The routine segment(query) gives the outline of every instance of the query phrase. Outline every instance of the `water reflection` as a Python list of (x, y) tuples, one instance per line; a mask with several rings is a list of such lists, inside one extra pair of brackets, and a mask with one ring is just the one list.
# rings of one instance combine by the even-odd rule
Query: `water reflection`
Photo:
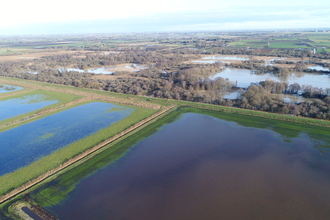
[(98, 68), (93, 68), (85, 70), (83, 70), (76, 68), (59, 68), (58, 70), (61, 72), (65, 71), (69, 72), (73, 71), (81, 73), (88, 72), (86, 73), (103, 74), (112, 74), (116, 71), (121, 70), (128, 70), (136, 72), (141, 70), (144, 69), (148, 68), (149, 67), (145, 65), (135, 64), (131, 64), (122, 67), (120, 66), (110, 66)]
[(329, 68), (324, 68), (323, 66), (317, 65), (315, 66), (308, 67), (308, 69), (316, 70), (321, 71), (329, 71)]
[[(330, 214), (329, 200), (330, 196), (330, 163), (314, 148), (318, 141), (306, 135), (300, 135), (288, 138), (270, 130), (241, 126), (234, 122), (221, 120), (213, 117), (191, 113), (186, 113), (178, 121), (164, 126), (155, 134), (138, 143), (130, 152), (116, 162), (83, 180), (76, 180), (79, 184), (71, 188), (75, 188), (61, 204), (46, 208), (54, 213), (61, 219), (179, 219), (220, 219), (250, 219), (270, 219), (326, 219)], [(57, 183), (52, 184), (61, 190), (65, 187)], [(52, 198), (58, 193), (53, 189)]]
[(6, 85), (0, 84), (0, 93), (11, 92), (11, 91), (15, 91), (23, 89), (23, 88), (18, 86)]
[(233, 83), (239, 87), (246, 88), (253, 84), (257, 83), (261, 81), (264, 81), (268, 79), (280, 82), (286, 82), (289, 84), (297, 83), (301, 85), (310, 85), (314, 87), (317, 87), (325, 89), (330, 87), (330, 78), (328, 75), (324, 74), (300, 73), (283, 74), (278, 76), (270, 73), (261, 74), (257, 74), (252, 71), (246, 69), (226, 68), (225, 70), (210, 77), (210, 79), (215, 79), (216, 77), (220, 77), (227, 78)]

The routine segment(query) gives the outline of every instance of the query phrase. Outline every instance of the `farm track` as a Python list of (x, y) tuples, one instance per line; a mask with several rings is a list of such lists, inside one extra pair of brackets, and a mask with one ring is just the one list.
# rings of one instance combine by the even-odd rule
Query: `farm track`
[(139, 122), (123, 131), (112, 137), (100, 143), (78, 155), (72, 158), (55, 168), (46, 172), (38, 177), (15, 189), (1, 197), (0, 198), (0, 204), (12, 198), (34, 186), (47, 178), (64, 169), (85, 158), (93, 153), (94, 153), (107, 145), (117, 140), (127, 134), (142, 126), (152, 120), (168, 111), (174, 107), (172, 106), (164, 108), (158, 112), (147, 118)]

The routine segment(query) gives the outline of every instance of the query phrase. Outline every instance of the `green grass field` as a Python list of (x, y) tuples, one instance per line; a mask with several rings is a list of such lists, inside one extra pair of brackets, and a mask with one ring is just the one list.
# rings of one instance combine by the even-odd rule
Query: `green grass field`
[[(275, 34), (277, 36), (267, 36), (270, 38), (266, 38), (259, 37), (255, 39), (251, 38), (251, 40), (242, 40), (235, 42), (230, 43), (231, 46), (238, 47), (242, 47), (261, 48), (268, 47), (267, 42), (270, 42), (269, 48), (278, 49), (291, 49), (302, 48), (321, 47), (330, 47), (330, 33), (326, 32), (296, 32), (294, 37), (292, 32), (280, 32)], [(312, 46), (304, 45), (296, 45), (299, 44), (304, 44), (304, 42)]]

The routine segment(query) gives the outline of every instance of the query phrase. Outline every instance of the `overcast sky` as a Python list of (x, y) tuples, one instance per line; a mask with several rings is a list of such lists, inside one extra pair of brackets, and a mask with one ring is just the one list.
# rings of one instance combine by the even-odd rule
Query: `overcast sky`
[(276, 0), (254, 0), (250, 1), (244, 0), (163, 0), (159, 1), (151, 0), (118, 0), (114, 1), (96, 0), (89, 1), (65, 0), (50, 1), (40, 0), (12, 0), (1, 3), (0, 24), (0, 34), (51, 34), (84, 33), (125, 32), (170, 31), (226, 30), (239, 29), (270, 29), (293, 28), (330, 28), (330, 0)]

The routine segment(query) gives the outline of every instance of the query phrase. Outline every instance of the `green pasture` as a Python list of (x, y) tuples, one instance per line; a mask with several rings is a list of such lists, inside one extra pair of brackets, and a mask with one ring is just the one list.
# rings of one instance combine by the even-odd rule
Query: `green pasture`
[(229, 44), (236, 47), (246, 47), (259, 48), (263, 48), (268, 46), (268, 44), (266, 40), (240, 40), (242, 41), (232, 42)]
[(291, 49), (300, 48), (311, 48), (305, 45), (296, 45), (296, 43), (303, 43), (305, 42), (300, 42), (296, 41), (298, 42), (270, 42), (269, 48), (282, 48), (289, 49), (293, 48)]

